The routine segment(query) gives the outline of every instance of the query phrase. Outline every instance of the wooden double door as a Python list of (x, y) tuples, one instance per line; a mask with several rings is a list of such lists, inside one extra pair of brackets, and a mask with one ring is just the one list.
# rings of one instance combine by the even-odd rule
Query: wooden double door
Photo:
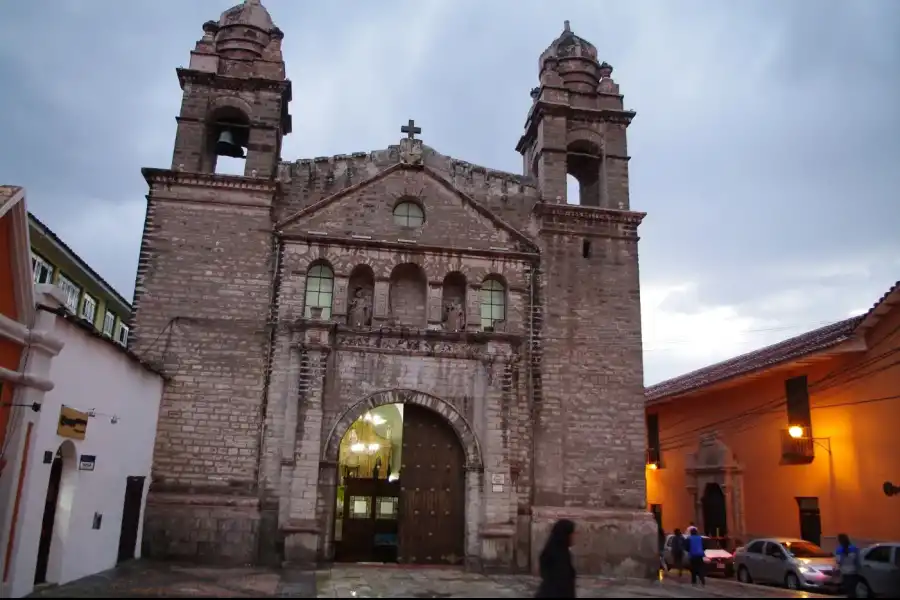
[(404, 404), (401, 464), (398, 481), (348, 477), (344, 479), (342, 532), (339, 554), (341, 560), (360, 562), (370, 561), (412, 564), (461, 564), (464, 558), (465, 516), (465, 458), (463, 449), (453, 429), (439, 414), (421, 406)]

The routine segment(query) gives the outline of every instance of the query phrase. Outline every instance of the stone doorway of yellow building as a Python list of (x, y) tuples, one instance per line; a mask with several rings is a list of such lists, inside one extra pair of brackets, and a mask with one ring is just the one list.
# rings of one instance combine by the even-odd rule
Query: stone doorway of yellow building
[(702, 498), (702, 510), (704, 533), (708, 536), (718, 538), (722, 538), (727, 537), (728, 533), (726, 500), (724, 491), (720, 485), (716, 483), (711, 482), (706, 484)]

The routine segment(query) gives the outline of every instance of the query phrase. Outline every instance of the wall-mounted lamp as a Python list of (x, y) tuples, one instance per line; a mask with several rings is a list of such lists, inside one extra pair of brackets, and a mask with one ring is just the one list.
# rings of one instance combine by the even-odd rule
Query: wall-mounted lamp
[(658, 469), (658, 463), (654, 462), (652, 462), (647, 464), (647, 468), (650, 470), (654, 471)]
[(806, 437), (806, 431), (804, 427), (797, 425), (790, 425), (787, 430), (789, 437), (795, 440), (805, 440), (821, 447), (830, 454), (832, 453), (830, 441), (830, 438), (818, 438)]

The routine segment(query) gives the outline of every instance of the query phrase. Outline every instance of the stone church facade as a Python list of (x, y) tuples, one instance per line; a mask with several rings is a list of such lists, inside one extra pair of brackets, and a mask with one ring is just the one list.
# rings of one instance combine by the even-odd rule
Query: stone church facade
[[(280, 158), (283, 137), (291, 132), (290, 91), (281, 51), (282, 34), (258, 0), (248, 0), (205, 24), (188, 66), (177, 70), (183, 93), (171, 168), (142, 170), (150, 188), (136, 286), (131, 347), (170, 376), (162, 406), (144, 529), (145, 553), (151, 556), (228, 562), (301, 563), (333, 559), (338, 444), (352, 422), (373, 406), (396, 402), (421, 404), (442, 415), (456, 433), (465, 455), (465, 563), (474, 568), (531, 569), (551, 523), (562, 516), (576, 520), (581, 532), (575, 553), (583, 570), (645, 575), (656, 570), (656, 528), (645, 501), (645, 436), (637, 234), (643, 214), (629, 210), (626, 129), (635, 113), (625, 110), (609, 64), (598, 62), (596, 48), (566, 28), (539, 59), (540, 86), (534, 89), (518, 150), (523, 157), (523, 175), (499, 172), (442, 155), (419, 140), (411, 121), (398, 143), (383, 150), (285, 162)], [(247, 153), (244, 176), (215, 174), (216, 155), (239, 147)], [(580, 205), (567, 204), (566, 174), (581, 181)]]

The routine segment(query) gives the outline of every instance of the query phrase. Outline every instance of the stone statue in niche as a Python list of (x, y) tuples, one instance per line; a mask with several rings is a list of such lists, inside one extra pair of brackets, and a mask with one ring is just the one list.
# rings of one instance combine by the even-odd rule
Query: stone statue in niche
[(456, 332), (464, 330), (466, 325), (465, 312), (461, 302), (455, 299), (446, 304), (445, 311), (444, 326), (446, 331)]
[(351, 299), (348, 314), (348, 324), (355, 327), (364, 326), (368, 326), (371, 324), (372, 312), (372, 304), (370, 295), (362, 288), (357, 288), (354, 293), (354, 297)]

